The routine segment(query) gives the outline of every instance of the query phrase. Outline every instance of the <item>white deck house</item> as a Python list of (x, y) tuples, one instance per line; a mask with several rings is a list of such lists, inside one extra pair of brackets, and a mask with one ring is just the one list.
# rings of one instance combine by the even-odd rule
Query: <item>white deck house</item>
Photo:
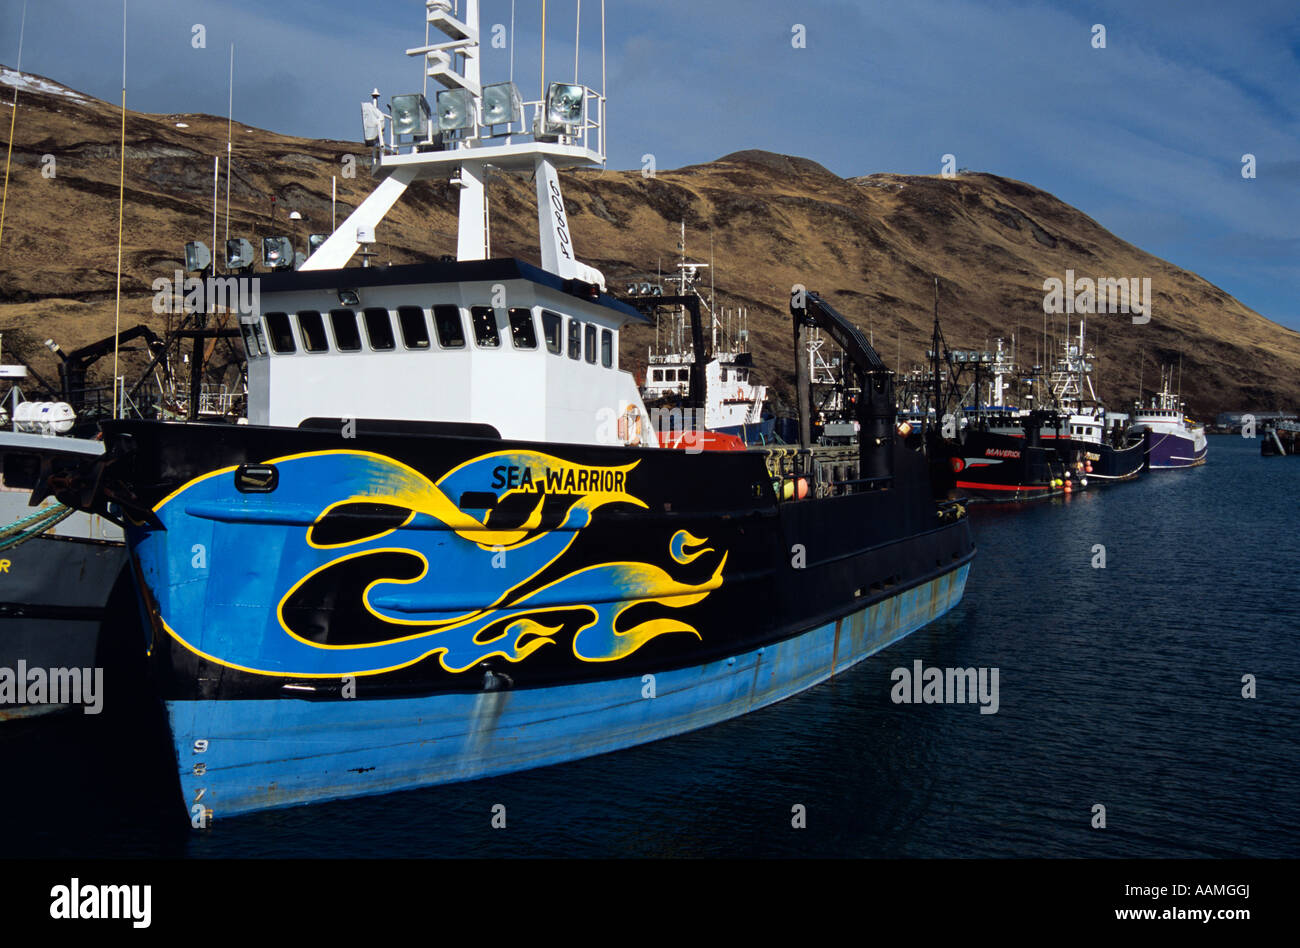
[(251, 424), (296, 427), (309, 418), (371, 418), (487, 424), (504, 438), (565, 443), (627, 443), (636, 439), (618, 417), (641, 419), (641, 443), (655, 444), (633, 376), (619, 367), (619, 331), (625, 323), (645, 317), (604, 294), (593, 300), (568, 293), (562, 280), (523, 261), (501, 260), (274, 274), (263, 278), (260, 316), (244, 317), (242, 328), (249, 357), (249, 420)]
[[(424, 45), (406, 51), (423, 60), (425, 92), (394, 96), (391, 118), (378, 109), (378, 93), (362, 109), (377, 187), (296, 271), (279, 270), (261, 277), (259, 311), (240, 320), (249, 360), (249, 423), (296, 427), (309, 419), (375, 419), (489, 425), (503, 438), (561, 443), (658, 445), (634, 378), (619, 367), (619, 333), (624, 324), (646, 318), (606, 293), (604, 276), (576, 256), (556, 169), (604, 165), (604, 95), (574, 82), (551, 82), (539, 100), (523, 102), (514, 83), (480, 84), (478, 0), (426, 0)], [(359, 248), (376, 241), (376, 229), (410, 184), (419, 180), (450, 180), (460, 191), (457, 255), (454, 261), (394, 267), (347, 267)], [(541, 266), (490, 257), (490, 217), (483, 183), (488, 168), (532, 173), (536, 183)], [(432, 109), (425, 95), (432, 81), (441, 86)]]

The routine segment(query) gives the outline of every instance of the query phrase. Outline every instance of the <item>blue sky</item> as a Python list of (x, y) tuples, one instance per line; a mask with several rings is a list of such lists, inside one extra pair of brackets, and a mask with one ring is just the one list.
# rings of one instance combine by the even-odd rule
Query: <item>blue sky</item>
[[(1294, 1), (1104, 0), (1088, 3), (1017, 0), (903, 0), (853, 3), (828, 0), (606, 0), (612, 167), (639, 168), (642, 154), (653, 153), (660, 170), (705, 161), (735, 150), (757, 148), (810, 157), (844, 177), (880, 171), (937, 174), (943, 153), (955, 154), (957, 165), (1025, 180), (1078, 207), (1123, 239), (1206, 278), (1268, 317), (1300, 330), (1300, 14)], [(402, 52), (422, 41), (422, 0), (128, 0), (128, 104), (141, 111), (226, 113), (229, 43), (236, 43), (235, 119), (295, 135), (359, 139), (359, 103), (374, 85), (386, 95), (420, 88), (420, 66)], [(118, 100), (121, 74), (121, 4), (115, 0), (30, 0), (23, 67), (110, 101)], [(515, 78), (528, 98), (537, 95), (540, 0), (516, 0)], [(548, 0), (548, 79), (572, 75), (576, 0)], [(599, 86), (599, 0), (584, 0), (580, 65), (584, 82)], [(0, 60), (14, 64), (22, 0), (0, 0)], [(484, 79), (505, 78), (510, 65), (507, 51), (484, 48)], [(482, 0), (483, 24), (510, 23), (511, 0)], [(192, 48), (191, 26), (206, 26), (207, 49)], [(1257, 178), (1242, 179), (1242, 155), (1256, 156)], [(1106, 49), (1092, 47), (1092, 24), (1106, 26)], [(790, 44), (795, 22), (806, 27), (806, 49)]]

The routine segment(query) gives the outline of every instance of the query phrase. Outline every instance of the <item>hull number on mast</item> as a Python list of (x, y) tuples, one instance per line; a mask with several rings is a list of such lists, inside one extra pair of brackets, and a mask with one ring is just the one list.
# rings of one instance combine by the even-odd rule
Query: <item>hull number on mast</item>
[(549, 183), (550, 196), (555, 218), (555, 228), (559, 244), (559, 251), (566, 259), (573, 260), (570, 250), (571, 241), (568, 230), (567, 216), (564, 206), (563, 199), (556, 181), (552, 179)]

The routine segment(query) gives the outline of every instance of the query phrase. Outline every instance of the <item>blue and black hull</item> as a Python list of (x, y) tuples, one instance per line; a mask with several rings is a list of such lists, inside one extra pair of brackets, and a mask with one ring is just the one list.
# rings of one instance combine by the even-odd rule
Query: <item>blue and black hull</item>
[(105, 427), (110, 459), (101, 479), (134, 522), (127, 536), (151, 633), (151, 665), (169, 716), (185, 805), (219, 817), (268, 808), (467, 779), (585, 757), (692, 730), (765, 706), (820, 682), (942, 615), (960, 601), (974, 547), (965, 517), (932, 503), (926, 457), (899, 445), (889, 483), (856, 493), (779, 504), (762, 452), (704, 452), (521, 443), (425, 431), (386, 433), (377, 426), (347, 440), (334, 431), (118, 422)]
[[(206, 803), (218, 816), (490, 776), (613, 751), (702, 728), (775, 703), (832, 677), (949, 611), (962, 596), (970, 564), (963, 564), (928, 582), (890, 596), (834, 622), (823, 623), (802, 634), (701, 665), (654, 673), (575, 684), (349, 702), (325, 699), (188, 700), (167, 702), (185, 800)], [(198, 734), (210, 743), (205, 754), (193, 752)]]

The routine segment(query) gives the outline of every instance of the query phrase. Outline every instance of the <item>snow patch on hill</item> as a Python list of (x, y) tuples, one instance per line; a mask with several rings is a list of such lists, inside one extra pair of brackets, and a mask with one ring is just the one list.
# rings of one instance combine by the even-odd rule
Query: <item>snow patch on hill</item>
[(89, 101), (85, 96), (57, 83), (32, 74), (23, 74), (5, 66), (0, 66), (0, 85), (16, 88), (20, 91), (25, 92), (59, 96), (81, 102)]

